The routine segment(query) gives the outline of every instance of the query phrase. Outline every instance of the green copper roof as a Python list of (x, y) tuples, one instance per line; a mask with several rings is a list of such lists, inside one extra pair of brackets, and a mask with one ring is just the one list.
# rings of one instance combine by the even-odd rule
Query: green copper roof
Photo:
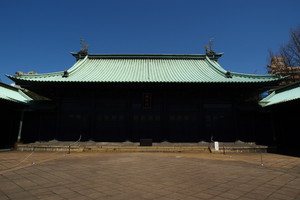
[(84, 57), (77, 54), (73, 54), (77, 59), (76, 63), (68, 70), (54, 73), (40, 74), (25, 74), (8, 77), (17, 82), (19, 81), (34, 82), (113, 82), (128, 83), (133, 82), (156, 83), (254, 83), (276, 81), (280, 79), (272, 75), (249, 75), (245, 74), (228, 72), (221, 67), (216, 60), (222, 55), (218, 54), (212, 57), (208, 57), (205, 55), (126, 55), (122, 54), (116, 55), (91, 54)]
[(25, 104), (29, 103), (32, 99), (22, 92), (22, 90), (18, 88), (5, 84), (1, 82), (0, 83), (0, 99), (8, 101), (12, 101), (13, 102)]
[(265, 98), (260, 101), (259, 104), (263, 107), (269, 106), (272, 105), (279, 104), (300, 99), (300, 83), (296, 83), (296, 84), (286, 86), (286, 87), (281, 88), (274, 91), (269, 95)]

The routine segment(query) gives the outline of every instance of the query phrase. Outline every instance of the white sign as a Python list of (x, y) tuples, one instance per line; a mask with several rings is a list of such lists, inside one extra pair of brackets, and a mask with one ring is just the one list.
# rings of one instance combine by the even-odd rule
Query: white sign
[(217, 152), (219, 149), (219, 144), (216, 140), (214, 143), (214, 147)]

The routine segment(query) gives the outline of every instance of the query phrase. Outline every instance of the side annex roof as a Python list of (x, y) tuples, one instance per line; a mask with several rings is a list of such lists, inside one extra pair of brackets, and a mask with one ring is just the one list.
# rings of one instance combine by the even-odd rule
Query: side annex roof
[(275, 90), (269, 95), (260, 101), (259, 104), (263, 107), (271, 106), (293, 101), (298, 100), (300, 99), (300, 82), (299, 82), (292, 84)]
[(22, 90), (22, 89), (11, 86), (4, 83), (0, 82), (0, 100), (8, 101), (22, 104), (26, 104), (30, 103), (33, 99), (26, 95)]

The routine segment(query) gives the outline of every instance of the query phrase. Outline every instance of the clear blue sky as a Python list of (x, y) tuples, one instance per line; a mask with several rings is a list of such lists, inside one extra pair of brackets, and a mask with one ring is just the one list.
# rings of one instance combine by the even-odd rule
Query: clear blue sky
[(266, 74), (266, 68), (268, 53), (268, 49), (276, 51), (280, 45), (288, 41), (290, 29), (300, 24), (300, 0), (216, 0), (212, 1), (204, 0), (73, 0), (17, 0), (0, 0), (0, 35), (1, 45), (0, 52), (1, 60), (0, 64), (1, 82), (12, 83), (3, 74), (13, 75), (16, 71), (45, 73), (65, 70), (71, 67), (75, 60), (68, 52), (78, 52), (81, 48), (80, 39), (84, 38), (86, 44), (90, 45), (89, 53), (130, 54), (201, 54), (205, 53), (204, 46), (214, 37), (213, 51), (225, 53), (219, 62), (226, 70), (245, 73)]

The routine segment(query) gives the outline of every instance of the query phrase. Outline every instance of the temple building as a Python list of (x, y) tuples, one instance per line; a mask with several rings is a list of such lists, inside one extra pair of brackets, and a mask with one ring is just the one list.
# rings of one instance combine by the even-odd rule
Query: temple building
[(273, 137), (269, 130), (271, 124), (268, 113), (263, 112), (258, 103), (260, 93), (280, 83), (281, 77), (274, 75), (251, 75), (226, 71), (219, 65), (218, 60), (223, 54), (185, 55), (178, 55), (160, 54), (156, 55), (130, 54), (86, 54), (80, 53), (71, 53), (76, 59), (75, 64), (70, 68), (60, 72), (41, 74), (25, 74), (19, 73), (13, 76), (6, 75), (18, 85), (50, 99), (35, 101), (32, 110), (24, 112), (24, 121), (22, 129), (22, 142), (57, 140), (76, 140), (81, 136), (82, 140), (88, 140), (114, 142), (131, 141), (136, 142), (146, 138), (151, 139), (155, 142), (169, 141), (174, 142), (222, 141), (226, 142), (239, 140), (247, 142), (271, 143)]

